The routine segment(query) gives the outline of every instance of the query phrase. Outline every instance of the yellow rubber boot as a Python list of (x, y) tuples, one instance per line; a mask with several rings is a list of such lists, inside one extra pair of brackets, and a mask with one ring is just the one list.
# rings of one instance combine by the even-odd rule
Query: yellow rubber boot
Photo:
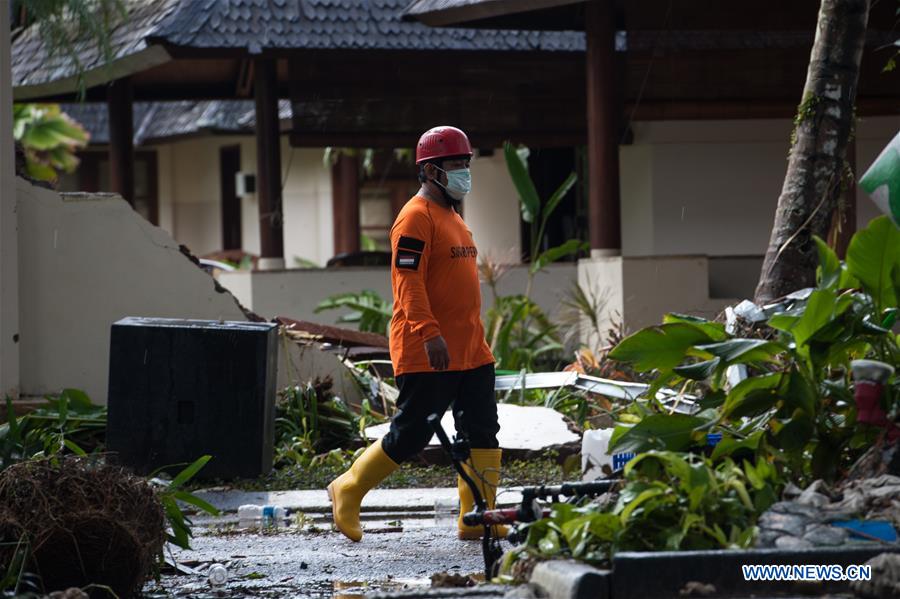
[(399, 466), (383, 450), (380, 440), (371, 444), (360, 457), (355, 460), (350, 469), (329, 484), (326, 490), (332, 504), (333, 520), (336, 526), (345, 536), (354, 541), (360, 541), (363, 535), (360, 520), (360, 505), (365, 494), (392, 473)]
[[(463, 463), (464, 470), (475, 483), (484, 499), (488, 509), (493, 509), (495, 505), (496, 493), (500, 477), (501, 449), (472, 449), (470, 459)], [(458, 521), (458, 538), (462, 540), (473, 540), (482, 538), (484, 531), (483, 526), (468, 526), (464, 524), (462, 519), (464, 514), (474, 509), (474, 498), (469, 487), (462, 478), (458, 476), (458, 490), (460, 501), (460, 513)], [(507, 536), (508, 530), (506, 526), (496, 525), (492, 531), (494, 535), (501, 538)]]

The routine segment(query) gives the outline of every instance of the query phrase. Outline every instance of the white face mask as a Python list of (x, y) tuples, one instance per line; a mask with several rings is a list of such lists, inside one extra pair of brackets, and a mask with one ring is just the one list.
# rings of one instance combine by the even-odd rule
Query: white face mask
[(436, 166), (434, 167), (443, 172), (447, 175), (448, 181), (446, 186), (442, 185), (439, 181), (435, 180), (435, 183), (441, 187), (455, 200), (460, 201), (471, 191), (471, 173), (469, 168), (453, 169), (455, 170), (447, 171)]

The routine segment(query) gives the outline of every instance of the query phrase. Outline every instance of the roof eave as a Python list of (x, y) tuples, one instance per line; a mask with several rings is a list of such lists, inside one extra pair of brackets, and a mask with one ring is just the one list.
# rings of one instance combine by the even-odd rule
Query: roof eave
[[(133, 75), (140, 72), (161, 65), (173, 59), (162, 45), (154, 44), (132, 54), (113, 60), (110, 64), (96, 67), (85, 72), (83, 76), (86, 89), (106, 84), (112, 81)], [(32, 85), (14, 86), (13, 95), (15, 101), (34, 101), (42, 99), (77, 93), (78, 89), (78, 78), (76, 74), (64, 78)]]
[(567, 5), (583, 3), (587, 0), (482, 0), (477, 3), (437, 10), (428, 11), (415, 9), (417, 2), (412, 3), (402, 12), (402, 19), (408, 21), (418, 21), (433, 27), (456, 27), (478, 21), (532, 11), (558, 7)]

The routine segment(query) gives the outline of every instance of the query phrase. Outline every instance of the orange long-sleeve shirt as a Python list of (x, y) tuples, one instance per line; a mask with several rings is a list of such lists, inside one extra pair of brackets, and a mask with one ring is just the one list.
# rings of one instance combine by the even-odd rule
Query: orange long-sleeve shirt
[(420, 196), (414, 196), (401, 210), (390, 232), (392, 255), (391, 279), (394, 304), (390, 332), (390, 349), (395, 375), (432, 371), (423, 342), (441, 335), (447, 343), (450, 359), (449, 370), (469, 370), (495, 361), (486, 342), (481, 317), (481, 294), (477, 266), (477, 251), (471, 233), (460, 216), (455, 211), (438, 205)]

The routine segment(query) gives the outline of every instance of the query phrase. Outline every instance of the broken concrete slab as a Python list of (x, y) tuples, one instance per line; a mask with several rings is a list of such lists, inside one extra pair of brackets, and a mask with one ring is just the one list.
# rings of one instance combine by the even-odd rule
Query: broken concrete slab
[[(516, 451), (536, 451), (565, 445), (571, 443), (580, 443), (580, 436), (571, 431), (563, 415), (549, 408), (534, 406), (522, 406), (500, 403), (497, 408), (500, 425), (498, 440), (501, 449)], [(380, 439), (388, 432), (390, 425), (387, 423), (366, 428), (366, 436), (373, 440)], [(441, 424), (448, 433), (455, 430), (452, 413), (448, 411), (441, 420)], [(428, 446), (440, 446), (437, 437), (433, 436)]]

